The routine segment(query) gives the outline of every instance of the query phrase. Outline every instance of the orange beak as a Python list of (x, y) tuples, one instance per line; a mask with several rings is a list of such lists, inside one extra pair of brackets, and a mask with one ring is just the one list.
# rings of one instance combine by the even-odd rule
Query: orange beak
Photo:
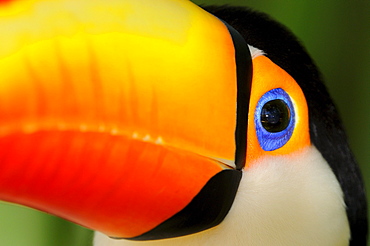
[(114, 237), (142, 240), (179, 236), (203, 230), (216, 225), (225, 217), (233, 201), (242, 174), (234, 166), (236, 152), (235, 133), (237, 125), (237, 76), (234, 44), (228, 28), (221, 21), (189, 2), (177, 0), (162, 0), (152, 6), (151, 2), (129, 0), (111, 1), (31, 1), (0, 1), (0, 31), (2, 38), (0, 55), (0, 199), (21, 204), (45, 211)]

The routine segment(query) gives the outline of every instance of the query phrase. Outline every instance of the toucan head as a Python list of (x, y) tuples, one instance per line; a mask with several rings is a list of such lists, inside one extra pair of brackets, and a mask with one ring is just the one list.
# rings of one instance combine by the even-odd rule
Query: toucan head
[[(150, 240), (179, 237), (217, 227), (228, 215), (242, 189), (241, 180), (264, 182), (264, 175), (257, 180), (247, 176), (263, 167), (262, 163), (278, 159), (284, 164), (288, 160), (298, 160), (289, 169), (297, 168), (300, 156), (304, 156), (313, 149), (310, 131), (309, 108), (304, 91), (294, 77), (274, 61), (264, 49), (248, 41), (248, 33), (239, 32), (227, 18), (217, 17), (186, 0), (109, 0), (58, 0), (0, 1), (0, 189), (0, 199), (24, 205), (50, 213), (103, 233), (110, 237), (137, 240)], [(348, 240), (349, 229), (340, 186), (333, 173), (329, 182), (335, 182), (333, 199), (327, 203), (335, 210), (329, 216), (341, 214), (344, 226), (339, 229)], [(328, 166), (325, 172), (331, 172)]]

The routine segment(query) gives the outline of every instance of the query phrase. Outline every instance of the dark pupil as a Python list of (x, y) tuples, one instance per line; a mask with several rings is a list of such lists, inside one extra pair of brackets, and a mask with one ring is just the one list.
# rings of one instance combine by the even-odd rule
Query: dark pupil
[(267, 102), (263, 107), (261, 113), (261, 121), (262, 125), (267, 131), (272, 132), (278, 132), (282, 131), (288, 127), (290, 120), (290, 112), (289, 108), (286, 103), (282, 100), (278, 99)]

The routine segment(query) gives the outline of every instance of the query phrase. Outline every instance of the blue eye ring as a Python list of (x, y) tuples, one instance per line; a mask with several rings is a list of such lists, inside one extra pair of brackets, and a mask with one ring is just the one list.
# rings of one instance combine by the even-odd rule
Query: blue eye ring
[[(256, 130), (257, 138), (259, 143), (263, 150), (268, 151), (272, 151), (280, 148), (284, 146), (289, 140), (292, 136), (295, 124), (295, 112), (294, 107), (289, 95), (281, 88), (277, 88), (271, 90), (267, 92), (259, 99), (255, 112), (254, 118)], [(280, 105), (286, 105), (288, 112), (286, 120), (290, 121), (281, 130), (274, 132), (267, 130), (263, 124), (261, 118), (262, 113), (267, 104), (276, 101), (281, 101)]]

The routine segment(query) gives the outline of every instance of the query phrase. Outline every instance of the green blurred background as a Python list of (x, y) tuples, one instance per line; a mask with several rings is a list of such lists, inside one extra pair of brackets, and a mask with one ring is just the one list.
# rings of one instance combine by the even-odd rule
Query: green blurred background
[[(193, 0), (198, 4), (217, 4), (246, 5), (260, 11), (268, 13), (274, 18), (287, 26), (297, 35), (321, 69), (329, 89), (342, 115), (349, 137), (351, 145), (361, 167), (365, 181), (368, 195), (370, 198), (370, 154), (369, 150), (370, 144), (370, 105), (369, 101), (370, 91), (370, 0), (326, 0), (322, 1), (266, 0)], [(23, 207), (0, 203), (0, 246), (86, 246), (91, 245), (93, 235), (91, 231), (54, 217)]]

